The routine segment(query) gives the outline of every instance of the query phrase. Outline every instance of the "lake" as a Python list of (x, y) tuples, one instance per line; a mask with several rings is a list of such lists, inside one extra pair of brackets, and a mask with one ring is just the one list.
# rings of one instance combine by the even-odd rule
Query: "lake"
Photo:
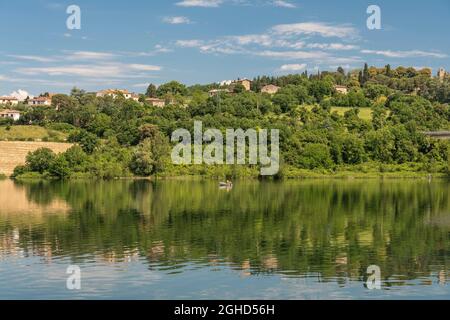
[[(128, 181), (16, 182), (3, 179), (0, 183), (0, 299), (404, 299), (450, 299), (449, 275), (450, 253), (450, 183), (446, 181), (404, 180), (312, 180), (279, 182), (237, 181), (232, 189), (220, 189), (215, 181)], [(68, 290), (68, 266), (78, 266), (80, 271), (80, 290)], [(368, 266), (378, 266), (380, 273), (380, 288), (368, 285)]]

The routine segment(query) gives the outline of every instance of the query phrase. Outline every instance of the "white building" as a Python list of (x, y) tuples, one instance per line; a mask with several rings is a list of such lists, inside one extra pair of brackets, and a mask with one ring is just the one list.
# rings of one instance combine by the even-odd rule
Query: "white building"
[(33, 106), (50, 106), (52, 102), (52, 99), (49, 97), (36, 97), (32, 99), (29, 99), (28, 101), (28, 105)]
[(98, 97), (102, 97), (109, 96), (113, 97), (114, 99), (122, 95), (125, 99), (130, 99), (136, 101), (140, 100), (139, 99), (139, 95), (132, 93), (127, 90), (121, 89), (105, 89), (107, 90), (102, 90), (98, 92), (97, 92), (96, 96)]
[(340, 85), (335, 85), (334, 88), (336, 92), (340, 93), (345, 95), (348, 94), (348, 88), (346, 86)]
[(7, 109), (6, 110), (0, 111), (0, 118), (10, 118), (16, 121), (20, 119), (21, 113), (20, 111)]
[(19, 102), (17, 98), (8, 96), (3, 96), (1, 97), (0, 98), (0, 105), (17, 105)]

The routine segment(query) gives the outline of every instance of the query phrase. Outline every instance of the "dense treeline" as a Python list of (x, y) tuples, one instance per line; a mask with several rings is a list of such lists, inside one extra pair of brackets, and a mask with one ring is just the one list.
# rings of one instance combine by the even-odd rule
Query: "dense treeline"
[[(311, 76), (306, 73), (276, 77), (259, 77), (254, 79), (251, 92), (247, 92), (240, 86), (227, 86), (231, 93), (223, 92), (211, 97), (207, 92), (213, 88), (219, 88), (218, 84), (187, 86), (174, 81), (158, 86), (150, 85), (145, 95), (137, 102), (120, 97), (99, 97), (75, 88), (70, 95), (55, 95), (52, 100), (53, 109), (45, 106), (25, 108), (20, 123), (39, 125), (69, 133), (69, 141), (78, 144), (62, 155), (54, 155), (48, 150), (40, 150), (28, 156), (26, 165), (16, 168), (15, 176), (36, 172), (53, 177), (90, 176), (105, 178), (136, 175), (136, 176), (191, 174), (218, 175), (257, 175), (257, 166), (238, 167), (234, 166), (207, 167), (202, 165), (177, 167), (170, 162), (171, 143), (169, 139), (174, 129), (185, 128), (192, 132), (194, 120), (202, 121), (204, 128), (217, 128), (221, 130), (228, 128), (275, 128), (280, 130), (282, 169), (279, 175), (295, 175), (296, 170), (312, 170), (329, 173), (345, 170), (374, 170), (381, 172), (392, 170), (405, 170), (427, 172), (446, 172), (448, 168), (449, 142), (444, 140), (435, 140), (425, 136), (422, 131), (450, 129), (450, 81), (433, 78), (429, 69), (417, 70), (413, 68), (366, 67), (362, 70), (345, 73), (341, 67), (335, 72), (323, 72)], [(145, 96), (162, 98), (170, 104), (162, 109), (145, 103)], [(282, 88), (274, 95), (259, 92), (265, 84), (275, 84)], [(369, 120), (359, 116), (361, 108), (370, 108), (372, 115)], [(338, 84), (348, 86), (348, 94), (337, 93), (333, 87)], [(339, 114), (336, 107), (351, 107), (343, 114)]]

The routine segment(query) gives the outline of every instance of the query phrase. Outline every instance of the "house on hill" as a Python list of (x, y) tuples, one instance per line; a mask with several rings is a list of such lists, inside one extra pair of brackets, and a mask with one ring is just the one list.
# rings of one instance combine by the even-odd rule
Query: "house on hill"
[(28, 105), (33, 106), (50, 106), (52, 103), (52, 98), (50, 97), (35, 97), (33, 98), (28, 100)]
[(165, 107), (166, 103), (164, 99), (156, 98), (146, 98), (145, 101), (149, 104), (156, 107)]
[(97, 98), (98, 97), (112, 96), (114, 99), (121, 95), (126, 99), (137, 101), (139, 100), (139, 96), (136, 94), (124, 89), (105, 89), (107, 90), (102, 90), (96, 93)]
[(270, 84), (263, 87), (262, 86), (261, 93), (275, 94), (279, 91), (280, 87), (279, 87), (275, 85)]
[(14, 120), (15, 121), (19, 120), (21, 116), (21, 112), (16, 110), (5, 109), (7, 110), (0, 111), (0, 118), (10, 118)]
[(216, 96), (221, 93), (230, 93), (232, 92), (228, 89), (213, 89), (209, 91), (208, 92), (209, 97), (213, 97)]
[(252, 81), (248, 79), (244, 78), (245, 79), (240, 79), (233, 81), (233, 84), (239, 84), (243, 85), (246, 91), (250, 91), (251, 89), (251, 85)]
[(335, 85), (334, 88), (336, 92), (340, 93), (345, 95), (348, 94), (348, 90), (347, 86), (339, 85)]
[(17, 98), (8, 96), (4, 96), (0, 97), (0, 105), (17, 105), (19, 101), (18, 100)]

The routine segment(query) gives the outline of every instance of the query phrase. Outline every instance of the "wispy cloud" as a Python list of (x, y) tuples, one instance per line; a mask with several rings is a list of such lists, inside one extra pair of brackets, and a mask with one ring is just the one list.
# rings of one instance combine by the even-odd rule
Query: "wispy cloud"
[(46, 57), (37, 56), (33, 55), (7, 55), (8, 57), (17, 59), (21, 60), (25, 60), (39, 62), (50, 62), (54, 61), (54, 59)]
[(190, 24), (191, 22), (189, 18), (182, 16), (173, 16), (171, 17), (167, 17), (163, 18), (163, 22), (170, 24)]
[(112, 78), (122, 78), (145, 77), (147, 72), (160, 71), (162, 67), (153, 65), (135, 64), (127, 64), (115, 62), (116, 63), (98, 64), (93, 65), (89, 64), (70, 65), (41, 67), (35, 67), (19, 68), (15, 70), (18, 73), (27, 75), (66, 76), (73, 76), (87, 78), (97, 77)]
[(202, 7), (209, 8), (214, 7), (218, 7), (224, 2), (221, 0), (184, 0), (176, 3), (177, 6), (188, 7)]
[(294, 4), (286, 1), (280, 0), (275, 0), (274, 2), (273, 0), (273, 5), (277, 7), (290, 8), (294, 8), (298, 7)]
[(187, 48), (192, 48), (201, 47), (203, 44), (204, 46), (204, 41), (196, 39), (191, 39), (193, 40), (177, 40), (176, 43), (177, 46)]
[[(257, 34), (231, 35), (208, 40), (194, 39), (180, 40), (176, 41), (175, 45), (183, 48), (197, 48), (201, 53), (218, 54), (237, 54), (262, 57), (281, 60), (307, 60), (320, 65), (336, 63), (343, 64), (349, 64), (358, 63), (362, 61), (361, 57), (354, 55), (348, 55), (344, 57), (337, 56), (331, 52), (359, 50), (359, 46), (353, 43), (358, 39), (358, 34), (357, 30), (350, 26), (336, 25), (319, 22), (307, 22), (305, 23), (300, 23), (277, 25), (270, 28), (263, 33)], [(312, 36), (324, 38), (323, 42), (309, 42)], [(335, 38), (342, 39), (342, 42), (325, 42), (329, 38)]]
[(327, 53), (320, 51), (269, 51), (271, 50), (267, 51), (257, 52), (256, 55), (267, 57), (285, 59), (289, 60), (302, 59), (323, 59), (329, 57)]
[(306, 45), (307, 48), (319, 49), (328, 50), (338, 50), (336, 51), (345, 50), (355, 50), (359, 49), (359, 46), (339, 43), (311, 43)]
[(279, 71), (288, 72), (297, 71), (301, 71), (305, 69), (306, 69), (307, 65), (305, 64), (284, 64), (286, 65), (282, 65), (279, 69)]
[(63, 51), (66, 55), (64, 58), (68, 60), (109, 60), (114, 58), (118, 56), (117, 55), (112, 53), (103, 52), (89, 51)]
[(318, 35), (324, 37), (353, 38), (356, 37), (358, 33), (356, 29), (352, 27), (348, 26), (338, 25), (334, 25), (318, 22), (306, 22), (302, 23), (284, 24), (277, 25), (272, 28), (272, 31), (277, 34), (288, 35)]
[(434, 52), (430, 52), (418, 50), (403, 51), (381, 50), (361, 50), (361, 53), (368, 54), (382, 55), (383, 56), (393, 58), (413, 58), (426, 57), (441, 58), (445, 58), (449, 56), (446, 54)]

